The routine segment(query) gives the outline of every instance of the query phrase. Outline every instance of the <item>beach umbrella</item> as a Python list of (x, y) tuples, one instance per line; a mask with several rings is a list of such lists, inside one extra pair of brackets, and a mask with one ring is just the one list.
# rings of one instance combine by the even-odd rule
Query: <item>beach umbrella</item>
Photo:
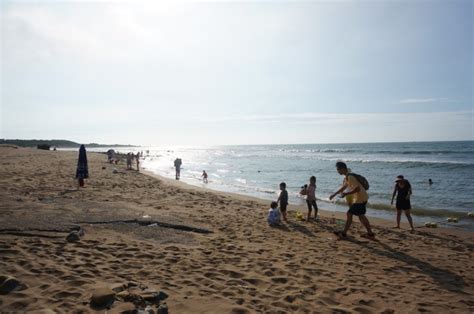
[(79, 179), (79, 182), (82, 187), (84, 183), (83, 179), (88, 178), (88, 166), (86, 150), (84, 145), (81, 145), (79, 151), (79, 156), (78, 160), (76, 174), (76, 178)]

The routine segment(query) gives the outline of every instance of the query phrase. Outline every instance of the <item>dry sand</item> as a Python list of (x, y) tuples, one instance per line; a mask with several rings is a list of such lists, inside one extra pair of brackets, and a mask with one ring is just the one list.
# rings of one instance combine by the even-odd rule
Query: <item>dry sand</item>
[[(133, 171), (125, 171), (125, 165), (109, 165), (104, 154), (88, 154), (90, 175), (84, 188), (78, 189), (74, 179), (77, 153), (1, 147), (0, 190), (0, 275), (13, 276), (22, 284), (13, 291), (0, 296), (1, 311), (110, 312), (119, 312), (135, 308), (126, 296), (162, 291), (168, 295), (166, 301), (170, 313), (245, 313), (249, 312), (386, 313), (434, 312), (441, 313), (473, 313), (474, 307), (473, 234), (456, 230), (419, 228), (413, 235), (406, 228), (401, 230), (390, 229), (391, 223), (376, 221), (377, 242), (364, 239), (357, 234), (362, 231), (360, 224), (355, 224), (348, 240), (338, 241), (332, 233), (335, 228), (326, 216), (321, 222), (299, 222), (290, 211), (290, 224), (279, 228), (271, 228), (266, 225), (267, 201), (208, 191)], [(118, 286), (130, 287), (117, 296), (109, 308), (90, 305), (91, 296), (96, 288)], [(68, 231), (79, 224), (86, 233), (78, 242), (69, 243), (65, 239)], [(133, 219), (158, 221), (162, 226), (148, 226), (131, 223), (92, 224), (91, 222), (129, 221)]]

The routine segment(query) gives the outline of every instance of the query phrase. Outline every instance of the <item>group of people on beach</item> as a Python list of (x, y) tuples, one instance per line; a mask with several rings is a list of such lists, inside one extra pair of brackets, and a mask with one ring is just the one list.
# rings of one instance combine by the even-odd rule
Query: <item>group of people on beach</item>
[(133, 160), (134, 158), (136, 161), (136, 170), (139, 171), (140, 155), (140, 151), (139, 153), (138, 151), (136, 155), (130, 152), (127, 155), (126, 159), (127, 163), (127, 170), (133, 170), (132, 166)]
[[(364, 177), (358, 174), (352, 173), (344, 162), (340, 161), (336, 163), (336, 171), (344, 177), (341, 187), (335, 192), (329, 196), (330, 200), (334, 199), (338, 194), (340, 198), (345, 198), (349, 208), (346, 214), (347, 218), (343, 230), (335, 231), (335, 234), (340, 238), (346, 238), (353, 220), (353, 216), (357, 216), (367, 232), (363, 236), (369, 238), (375, 237), (368, 219), (366, 215), (366, 208), (369, 197), (367, 191), (369, 188), (369, 183)], [(410, 224), (411, 230), (414, 230), (413, 222), (410, 211), (411, 207), (410, 198), (412, 191), (410, 183), (400, 174), (396, 179), (391, 202), (392, 206), (396, 196), (397, 224), (396, 228), (400, 228), (401, 214), (403, 210)], [(272, 226), (280, 223), (280, 215), (284, 221), (288, 222), (287, 214), (288, 198), (288, 192), (286, 189), (286, 183), (282, 182), (279, 187), (281, 191), (277, 200), (271, 203), (267, 218), (268, 223)], [(306, 221), (310, 221), (313, 209), (314, 209), (314, 220), (318, 222), (318, 208), (316, 200), (316, 176), (311, 176), (308, 183), (301, 187), (300, 195), (305, 196), (308, 210)]]

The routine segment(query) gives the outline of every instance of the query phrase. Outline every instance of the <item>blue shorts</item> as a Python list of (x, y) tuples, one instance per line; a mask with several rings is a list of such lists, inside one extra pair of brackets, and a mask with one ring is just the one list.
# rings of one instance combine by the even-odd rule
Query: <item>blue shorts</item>
[(366, 215), (366, 204), (368, 203), (356, 203), (351, 205), (348, 211), (348, 213), (350, 213), (356, 216)]

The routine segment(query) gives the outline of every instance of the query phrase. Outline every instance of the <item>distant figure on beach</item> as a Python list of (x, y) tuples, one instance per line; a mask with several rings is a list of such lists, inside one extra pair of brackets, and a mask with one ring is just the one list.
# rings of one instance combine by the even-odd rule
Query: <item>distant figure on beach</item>
[(286, 189), (286, 184), (285, 182), (281, 182), (279, 186), (281, 191), (277, 201), (277, 204), (281, 205), (280, 206), (280, 210), (283, 217), (283, 221), (288, 222), (287, 217), (288, 195), (288, 191)]
[(110, 149), (106, 152), (108, 160), (109, 163), (113, 163), (113, 162), (115, 159), (115, 151), (112, 149)]
[(414, 231), (413, 223), (410, 211), (411, 211), (411, 204), (410, 199), (412, 192), (411, 184), (405, 179), (403, 175), (398, 175), (395, 181), (395, 185), (391, 201), (391, 205), (393, 205), (394, 199), (396, 195), (397, 224), (396, 228), (400, 228), (400, 223), (402, 210), (404, 211), (411, 228), (411, 231)]
[(203, 183), (207, 184), (208, 182), (208, 175), (204, 169), (202, 175), (203, 176), (201, 176), (203, 180)]
[(84, 187), (84, 179), (88, 178), (88, 164), (85, 146), (81, 145), (79, 150), (79, 154), (76, 172), (76, 178), (78, 179), (79, 185), (80, 187)]
[[(341, 193), (341, 197), (345, 197), (348, 195), (353, 195), (353, 202), (350, 206), (347, 212), (347, 220), (343, 231), (336, 231), (335, 234), (341, 238), (345, 238), (346, 237), (352, 222), (353, 215), (358, 216), (360, 221), (367, 230), (367, 234), (364, 234), (363, 237), (374, 238), (375, 236), (371, 229), (370, 223), (366, 216), (366, 206), (368, 199), (368, 195), (366, 189), (368, 189), (368, 182), (361, 176), (349, 172), (347, 166), (344, 162), (336, 162), (336, 168), (338, 173), (345, 176), (345, 180), (343, 186), (329, 197), (330, 201), (337, 195)], [(349, 188), (348, 192), (345, 188)]]
[(428, 184), (431, 185), (433, 184), (433, 182), (431, 178), (428, 180)]
[(140, 155), (138, 151), (135, 157), (136, 161), (136, 166), (138, 172), (139, 170), (139, 163), (140, 163), (139, 161)]
[(132, 168), (132, 161), (133, 157), (131, 153), (128, 153), (127, 156), (127, 170), (131, 170)]
[(179, 158), (176, 158), (174, 162), (174, 166), (176, 171), (176, 180), (179, 180), (180, 178), (180, 173), (182, 162), (183, 161)]
[(307, 221), (309, 221), (311, 217), (311, 213), (313, 208), (315, 213), (314, 218), (316, 220), (318, 220), (318, 207), (316, 201), (316, 177), (311, 175), (309, 185), (307, 185), (303, 186), (301, 191), (300, 192), (301, 195), (305, 195), (306, 197), (306, 201), (308, 210)]
[(279, 224), (280, 222), (280, 213), (278, 209), (278, 205), (277, 202), (273, 201), (270, 206), (271, 207), (268, 212), (267, 221), (270, 226), (274, 226)]

